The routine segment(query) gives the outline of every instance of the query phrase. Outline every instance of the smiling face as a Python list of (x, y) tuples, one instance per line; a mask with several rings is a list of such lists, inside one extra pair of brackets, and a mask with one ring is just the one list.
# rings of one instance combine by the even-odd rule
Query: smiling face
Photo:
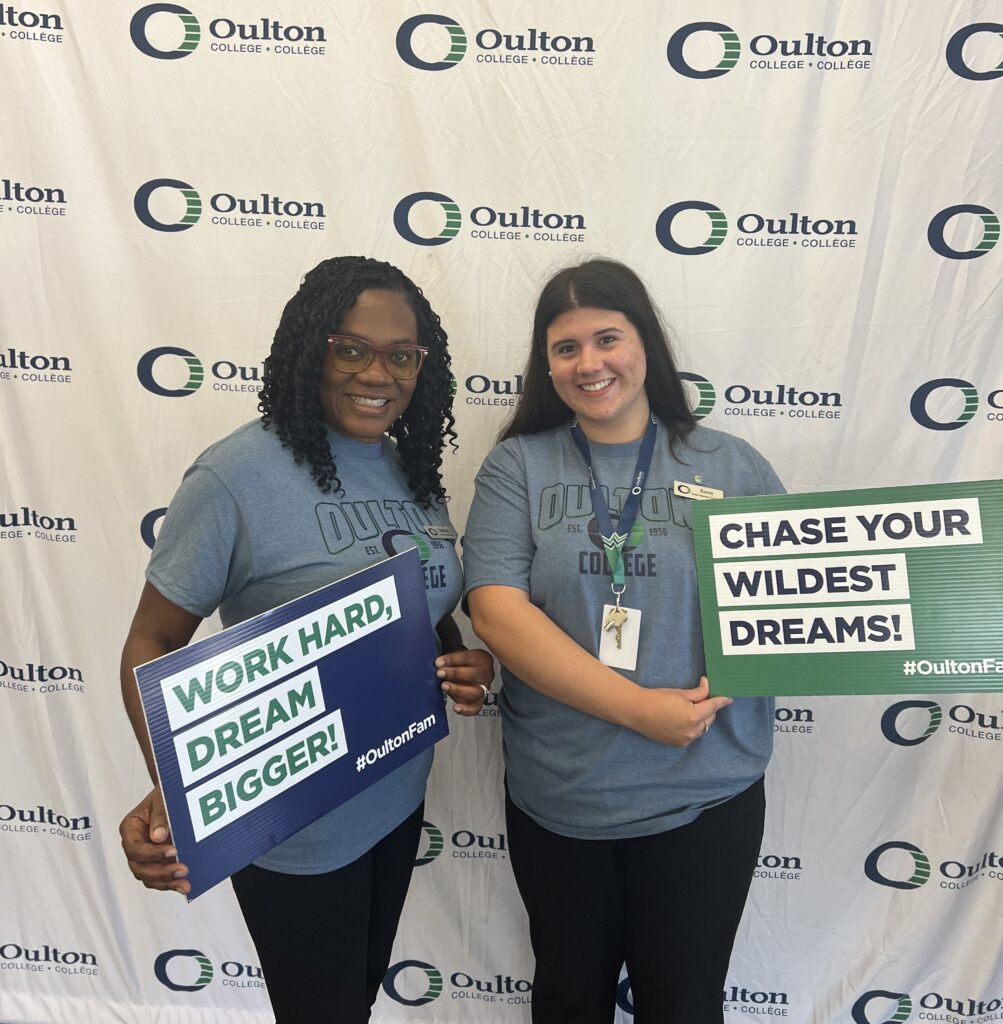
[(548, 363), (554, 388), (561, 400), (572, 410), (587, 437), (598, 442), (616, 443), (636, 440), (644, 433), (650, 414), (645, 388), (646, 360), (643, 342), (636, 329), (623, 313), (590, 307), (579, 307), (556, 317), (548, 326), (546, 337)]
[[(377, 443), (389, 427), (407, 409), (418, 379), (402, 380), (390, 376), (380, 359), (374, 358), (365, 369), (357, 373), (346, 373), (335, 368), (332, 356), (329, 351), (322, 364), (320, 378), (320, 399), (324, 421), (337, 432), (352, 440)], [(332, 326), (332, 333), (362, 340), (379, 350), (396, 343), (417, 344), (417, 320), (414, 312), (405, 299), (396, 292), (380, 289), (368, 289), (360, 293), (355, 303), (346, 313), (339, 324)]]

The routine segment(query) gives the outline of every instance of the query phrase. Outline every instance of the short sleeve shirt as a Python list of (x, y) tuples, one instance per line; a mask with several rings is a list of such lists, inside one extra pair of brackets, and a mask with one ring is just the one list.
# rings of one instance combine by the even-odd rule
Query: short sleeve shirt
[[(503, 666), (500, 700), (508, 788), (513, 801), (547, 830), (577, 838), (620, 838), (654, 834), (692, 821), (701, 811), (740, 793), (763, 774), (772, 750), (773, 701), (765, 698), (740, 698), (724, 711), (708, 734), (684, 749), (658, 744), (633, 731), (566, 706), (534, 690)], [(566, 425), (542, 433), (508, 439), (490, 453), (479, 472), (463, 545), (466, 592), (487, 584), (517, 587), (582, 648), (597, 656), (603, 606), (611, 600), (611, 575), (593, 512), (585, 462)], [(767, 461), (743, 440), (698, 425), (674, 453), (660, 424), (651, 468), (644, 484), (639, 512), (625, 548), (626, 606), (642, 610), (637, 668), (621, 674), (646, 687), (693, 687), (705, 671), (693, 544), (691, 500), (673, 494), (675, 482), (700, 482), (729, 496), (780, 493), (784, 489)], [(640, 442), (590, 446), (595, 474), (616, 523), (631, 485)]]
[[(298, 465), (273, 432), (254, 420), (206, 450), (188, 470), (166, 514), (146, 574), (151, 584), (170, 601), (203, 618), (218, 609), (224, 626), (233, 625), (300, 596), (405, 549), (417, 546), (422, 557), (431, 620), (434, 624), (454, 608), (463, 582), (453, 543), (429, 537), (426, 526), (450, 526), (443, 504), (426, 509), (415, 502), (391, 441), (372, 444), (352, 441), (327, 431), (342, 491), (325, 495), (318, 488), (306, 464)], [(281, 844), (254, 863), (262, 867), (295, 875), (332, 871), (358, 858), (414, 811), (423, 798), (433, 753), (429, 749)]]

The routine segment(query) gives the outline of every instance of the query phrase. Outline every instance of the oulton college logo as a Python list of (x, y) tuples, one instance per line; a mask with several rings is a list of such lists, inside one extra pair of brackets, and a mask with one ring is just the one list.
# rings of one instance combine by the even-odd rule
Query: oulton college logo
[(697, 397), (692, 409), (692, 413), (696, 419), (701, 419), (712, 412), (716, 403), (716, 391), (712, 382), (700, 374), (680, 371), (678, 375), (682, 380), (691, 383), (697, 392)]
[[(172, 991), (187, 992), (195, 992), (205, 987), (212, 981), (214, 974), (213, 964), (202, 951), (193, 949), (163, 951), (154, 961), (154, 974), (158, 981)], [(193, 974), (193, 967), (198, 967), (198, 975), (189, 981), (177, 980), (178, 976), (185, 978)], [(182, 967), (174, 962), (180, 960), (188, 962)], [(189, 961), (195, 961), (193, 966)]]
[[(443, 978), (441, 973), (434, 965), (418, 960), (404, 960), (390, 967), (382, 983), (383, 991), (393, 1000), (406, 1006), (421, 1006), (431, 1002), (441, 994), (443, 989)], [(400, 992), (398, 987), (402, 980), (400, 976), (407, 971), (418, 971), (425, 975), (423, 995), (410, 998)]]
[[(809, 72), (854, 71), (869, 70), (873, 54), (873, 40), (862, 38), (829, 38), (815, 31), (807, 31), (795, 36), (780, 38), (768, 32), (752, 33), (747, 45), (749, 53), (748, 68), (756, 72), (776, 70)], [(678, 74), (690, 79), (703, 80), (717, 78), (735, 69), (742, 55), (743, 47), (738, 33), (729, 25), (710, 21), (702, 21), (684, 25), (675, 31), (669, 39), (666, 49), (668, 65)]]
[[(234, 21), (226, 17), (214, 17), (207, 24), (208, 36), (213, 39), (210, 50), (220, 53), (257, 54), (270, 53), (291, 56), (318, 56), (326, 53), (326, 33), (323, 25), (287, 24), (273, 17), (262, 17), (250, 23)], [(140, 7), (130, 21), (130, 36), (134, 46), (145, 56), (160, 60), (177, 60), (191, 55), (198, 47), (202, 38), (202, 28), (196, 15), (188, 8), (170, 2), (157, 2)], [(164, 15), (177, 17), (174, 22)]]
[[(685, 200), (673, 204), (665, 208), (658, 216), (655, 227), (656, 238), (665, 249), (676, 254), (692, 256), (709, 253), (721, 245), (727, 236), (728, 226), (727, 216), (720, 208), (713, 204), (702, 200)], [(673, 235), (672, 226), (677, 216), (688, 211), (701, 211), (706, 213), (710, 222), (710, 233), (702, 244), (686, 246), (680, 243)]]
[[(399, 201), (394, 211), (393, 222), (396, 230), (406, 241), (423, 246), (434, 246), (445, 244), (458, 234), (462, 220), (459, 205), (447, 195), (430, 191), (421, 191), (410, 194)], [(417, 204), (428, 202), (438, 203), (445, 217), (445, 222), (438, 234), (431, 236), (419, 234), (412, 228), (410, 219), (412, 210)]]
[(437, 858), (442, 853), (444, 846), (444, 838), (441, 830), (427, 820), (422, 821), (422, 835), (425, 841), (424, 848), (420, 846), (414, 863), (416, 867), (427, 865)]
[[(396, 37), (396, 47), (399, 55), (404, 62), (418, 70), (431, 71), (441, 71), (455, 67), (463, 58), (467, 49), (467, 38), (464, 29), (454, 20), (446, 16), (435, 14), (419, 14), (404, 21), (399, 28)], [(448, 34), (448, 49), (442, 59), (430, 61), (420, 58), (415, 51), (413, 41), (414, 33), (421, 27), (429, 24), (443, 26)]]
[[(867, 856), (864, 866), (865, 876), (874, 883), (901, 890), (913, 890), (921, 887), (929, 881), (931, 870), (929, 857), (918, 847), (906, 841), (889, 841), (878, 846)], [(912, 870), (909, 878), (895, 878), (885, 873), (881, 866), (881, 862), (885, 855), (893, 851), (897, 852), (899, 860), (902, 853), (908, 854), (912, 861)]]
[[(738, 233), (734, 242), (740, 247), (751, 247), (769, 252), (792, 247), (827, 250), (856, 248), (859, 234), (856, 219), (830, 216), (817, 217), (794, 210), (780, 215), (762, 214), (751, 209), (736, 216), (734, 222)], [(715, 204), (702, 200), (693, 199), (676, 202), (664, 208), (655, 220), (655, 235), (660, 245), (671, 253), (687, 256), (705, 255), (720, 247), (728, 236), (729, 222), (727, 214)], [(693, 243), (704, 233), (698, 230), (701, 218), (694, 218), (693, 213), (705, 213), (709, 223), (709, 232), (704, 240)], [(679, 229), (675, 223), (682, 215), (684, 223)]]
[[(880, 724), (882, 734), (889, 742), (906, 747), (916, 746), (924, 742), (938, 730), (943, 718), (943, 711), (937, 702), (926, 700), (905, 700), (892, 705), (883, 713)], [(903, 714), (909, 715), (915, 711), (927, 711), (928, 717), (924, 730), (918, 734), (904, 735), (900, 727), (900, 720)]]
[[(722, 76), (735, 67), (741, 55), (741, 44), (737, 33), (727, 25), (715, 22), (696, 22), (681, 27), (670, 38), (667, 45), (667, 57), (669, 65), (678, 73), (691, 79), (708, 79)], [(694, 68), (686, 59), (684, 55), (685, 45), (694, 34), (706, 32), (717, 33), (723, 44), (723, 55), (718, 63), (712, 67), (705, 69)]]
[[(901, 1024), (910, 1018), (913, 1007), (912, 999), (908, 994), (883, 990), (872, 990), (861, 996), (853, 1005), (851, 1014), (854, 1024)], [(879, 1020), (870, 1008), (870, 1004), (876, 1001), (887, 1001), (892, 999), (896, 1004), (890, 1016), (882, 1016)]]
[[(161, 984), (175, 992), (198, 992), (210, 984), (216, 976), (216, 970), (211, 960), (203, 951), (196, 949), (171, 949), (158, 954), (154, 962), (154, 975)], [(221, 962), (219, 970), (223, 985), (234, 984), (229, 979), (244, 979), (240, 984), (247, 987), (264, 988), (265, 984), (262, 970), (260, 966), (235, 960)]]
[[(532, 66), (556, 68), (568, 68), (572, 66), (592, 66), (594, 62), (595, 43), (593, 37), (563, 34), (535, 27), (517, 31), (489, 26), (471, 29), (472, 44), (476, 52), (475, 62), (479, 65), (502, 66), (515, 65), (527, 70)], [(404, 63), (420, 71), (440, 72), (455, 68), (466, 56), (469, 44), (467, 31), (452, 17), (433, 13), (424, 13), (407, 18), (398, 29), (395, 40), (398, 55)]]
[(1003, 39), (1003, 24), (988, 22), (967, 25), (954, 33), (947, 44), (945, 55), (948, 66), (952, 72), (962, 78), (973, 81), (985, 81), (1003, 78), (1003, 49), (1000, 54), (1001, 60), (996, 66), (981, 70), (972, 67), (965, 55), (966, 44), (974, 37), (984, 34), (994, 34)]
[[(324, 203), (313, 199), (287, 199), (278, 194), (263, 191), (254, 196), (238, 195), (224, 190), (209, 195), (208, 206), (213, 212), (211, 223), (217, 226), (260, 229), (325, 229), (326, 217)], [(136, 217), (145, 227), (162, 232), (179, 232), (187, 230), (199, 222), (203, 212), (203, 201), (199, 192), (189, 183), (179, 179), (165, 177), (152, 179), (142, 184), (134, 195), (133, 206)], [(160, 219), (172, 206), (179, 212), (172, 215), (177, 219)], [(175, 193), (171, 196), (157, 195), (162, 192)], [(156, 207), (160, 215), (155, 215), (150, 207)], [(184, 203), (182, 214), (179, 199)]]
[[(938, 378), (926, 382), (917, 387), (910, 400), (910, 412), (917, 423), (928, 429), (941, 431), (958, 430), (974, 418), (979, 406), (979, 396), (976, 387), (969, 381), (958, 378)], [(928, 412), (928, 405), (932, 395), (943, 389), (955, 389), (961, 392), (964, 402), (963, 409), (952, 419), (944, 420), (936, 419)]]
[[(142, 356), (137, 365), (137, 376), (142, 386), (147, 390), (161, 397), (186, 397), (191, 395), (201, 387), (205, 377), (204, 366), (195, 354), (186, 349), (174, 346), (162, 346), (149, 351)], [(166, 357), (179, 358), (187, 365), (188, 379), (181, 387), (169, 388), (159, 384), (154, 375), (154, 369), (157, 363)]]
[[(197, 47), (201, 38), (201, 30), (198, 20), (189, 9), (171, 3), (154, 3), (138, 9), (130, 21), (130, 35), (133, 43), (140, 52), (149, 57), (167, 60), (183, 58), (191, 54)], [(174, 49), (166, 50), (155, 46), (150, 42), (147, 31), (148, 23), (153, 17), (160, 14), (173, 14), (179, 18), (184, 31), (184, 37)]]
[[(188, 183), (178, 179), (166, 178), (157, 178), (146, 182), (138, 188), (134, 198), (134, 212), (141, 223), (154, 230), (165, 232), (180, 232), (193, 227), (200, 219), (202, 212), (202, 201), (199, 193)], [(150, 208), (151, 200), (155, 192), (167, 188), (180, 192), (185, 202), (186, 208), (184, 215), (177, 222), (163, 222), (152, 215)]]
[[(1000, 219), (990, 208), (975, 204), (957, 204), (940, 211), (931, 219), (927, 233), (928, 243), (937, 254), (946, 258), (956, 260), (966, 260), (975, 259), (985, 255), (995, 247), (1000, 238)], [(982, 221), (982, 236), (977, 243), (966, 249), (955, 248), (947, 243), (946, 236), (948, 225), (957, 218), (964, 215), (974, 215)]]

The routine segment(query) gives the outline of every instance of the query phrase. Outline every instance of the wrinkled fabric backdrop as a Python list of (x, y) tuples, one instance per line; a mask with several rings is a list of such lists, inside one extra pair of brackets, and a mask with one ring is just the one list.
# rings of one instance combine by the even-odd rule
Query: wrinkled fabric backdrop
[[(548, 274), (587, 255), (612, 255), (638, 268), (672, 325), (694, 404), (710, 425), (746, 437), (769, 458), (791, 492), (1000, 477), (1003, 365), (1000, 351), (1003, 185), (1003, 12), (993, 3), (609, 3), (313, 3), (5, 2), (0, 8), (0, 181), (2, 468), (0, 495), (0, 1019), (6, 1022), (205, 1022), (271, 1021), (260, 969), (226, 884), (194, 903), (141, 889), (125, 869), (116, 823), (149, 785), (118, 696), (117, 661), (161, 515), (187, 465), (208, 444), (256, 415), (255, 391), (281, 308), (307, 269), (332, 254), (366, 253), (397, 263), (425, 289), (450, 334), (460, 449), (444, 461), (453, 517), (462, 529), (476, 470), (518, 395), (536, 293)], [(1003, 701), (995, 693), (911, 699), (841, 698), (779, 700), (765, 844), (724, 996), (728, 1019), (813, 1024), (1003, 1020), (1000, 946)], [(503, 833), (499, 723), (494, 699), (477, 720), (455, 720), (435, 759), (420, 858), (375, 1021), (528, 1022), (532, 958)], [(631, 1021), (629, 982), (620, 985), (619, 1020)], [(682, 885), (714, 886), (695, 863)]]

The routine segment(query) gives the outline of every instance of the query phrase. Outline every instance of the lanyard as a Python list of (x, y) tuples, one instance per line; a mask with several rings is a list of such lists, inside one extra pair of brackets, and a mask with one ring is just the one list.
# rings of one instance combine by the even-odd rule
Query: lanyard
[(622, 557), (623, 549), (638, 512), (644, 481), (650, 468), (657, 431), (657, 423), (653, 415), (641, 444), (633, 476), (633, 485), (622, 509), (618, 524), (614, 531), (608, 506), (595, 478), (588, 440), (575, 420), (571, 426), (571, 434), (585, 461), (589, 477), (589, 486), (593, 509), (602, 537), (605, 552), (612, 571), (612, 589), (619, 605), (619, 596), (625, 591), (625, 576)]

